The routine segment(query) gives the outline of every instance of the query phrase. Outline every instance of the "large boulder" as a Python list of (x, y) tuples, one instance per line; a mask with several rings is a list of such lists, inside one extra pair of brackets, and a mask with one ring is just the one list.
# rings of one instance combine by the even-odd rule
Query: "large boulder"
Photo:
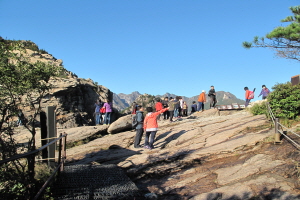
[(128, 130), (132, 128), (132, 117), (135, 116), (131, 114), (129, 115), (128, 115), (121, 117), (110, 125), (108, 129), (108, 133), (113, 134), (113, 133), (117, 133), (123, 131)]

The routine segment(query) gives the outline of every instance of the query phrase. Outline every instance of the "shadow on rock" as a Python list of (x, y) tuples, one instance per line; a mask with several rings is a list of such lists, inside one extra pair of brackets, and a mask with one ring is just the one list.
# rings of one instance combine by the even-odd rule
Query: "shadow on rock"
[(87, 164), (91, 163), (100, 164), (117, 164), (121, 162), (126, 160), (127, 158), (132, 156), (134, 155), (141, 154), (141, 151), (143, 150), (135, 151), (131, 150), (126, 148), (124, 148), (118, 145), (112, 145), (107, 148), (109, 149), (103, 149), (99, 151), (86, 154), (85, 157), (77, 161), (78, 160), (71, 160), (72, 164)]

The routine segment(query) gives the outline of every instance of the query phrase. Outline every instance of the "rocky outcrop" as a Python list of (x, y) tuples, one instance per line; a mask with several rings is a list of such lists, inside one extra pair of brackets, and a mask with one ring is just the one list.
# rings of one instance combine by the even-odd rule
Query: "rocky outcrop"
[[(69, 128), (86, 125), (94, 125), (94, 113), (95, 107), (94, 105), (96, 100), (99, 99), (102, 101), (106, 101), (106, 99), (112, 100), (112, 92), (104, 86), (99, 85), (95, 85), (93, 81), (89, 79), (87, 80), (74, 77), (69, 77), (68, 79), (60, 78), (54, 78), (50, 80), (50, 84), (54, 86), (45, 97), (42, 102), (42, 107), (51, 106), (56, 106), (57, 124), (57, 128)], [(116, 112), (113, 114), (116, 115)]]
[[(48, 82), (52, 87), (52, 89), (42, 97), (41, 108), (45, 111), (47, 106), (56, 106), (57, 128), (69, 128), (87, 125), (94, 125), (94, 116), (95, 102), (98, 98), (102, 101), (113, 101), (113, 93), (107, 88), (101, 85), (96, 85), (93, 80), (79, 78), (71, 72), (66, 70), (62, 67), (62, 60), (56, 58), (40, 50), (32, 42), (32, 45), (39, 51), (35, 51), (30, 49), (25, 49), (25, 51), (18, 51), (14, 53), (21, 53), (29, 62), (34, 63), (38, 61), (51, 64), (54, 67), (61, 67), (62, 71), (59, 77), (52, 77)], [(29, 105), (22, 108), (25, 116), (32, 116), (34, 111), (33, 107), (38, 108), (38, 105), (33, 103), (33, 105)], [(111, 117), (113, 122), (118, 117), (118, 113), (115, 109)], [(40, 120), (38, 115), (36, 121)], [(38, 94), (33, 94), (34, 96)]]
[(131, 115), (128, 115), (121, 117), (110, 125), (107, 131), (108, 131), (108, 133), (112, 134), (121, 132), (127, 130), (132, 129), (132, 119), (133, 115), (129, 114)]

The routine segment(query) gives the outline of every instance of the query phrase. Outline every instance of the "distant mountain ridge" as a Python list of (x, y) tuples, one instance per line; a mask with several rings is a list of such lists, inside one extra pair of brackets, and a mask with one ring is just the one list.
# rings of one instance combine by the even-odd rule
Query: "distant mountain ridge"
[[(114, 103), (114, 107), (120, 111), (121, 111), (127, 108), (142, 95), (137, 91), (135, 91), (130, 94), (126, 94), (122, 93), (118, 94), (113, 94)], [(229, 92), (221, 91), (217, 91), (216, 100), (217, 98), (217, 105), (225, 105), (234, 103), (243, 104), (245, 103), (245, 101), (237, 98), (236, 96)], [(182, 96), (183, 100), (186, 101), (188, 106), (189, 106), (189, 110), (192, 104), (193, 100), (197, 102), (198, 98), (199, 95), (196, 95), (192, 97), (188, 97)], [(165, 93), (164, 95), (155, 95), (156, 98), (160, 98), (162, 99), (165, 97), (171, 97), (175, 98), (177, 96), (181, 96), (169, 93)], [(206, 94), (207, 102), (205, 105), (205, 109), (209, 109), (209, 98)], [(143, 97), (144, 99), (149, 96), (154, 96), (152, 95), (144, 94)]]

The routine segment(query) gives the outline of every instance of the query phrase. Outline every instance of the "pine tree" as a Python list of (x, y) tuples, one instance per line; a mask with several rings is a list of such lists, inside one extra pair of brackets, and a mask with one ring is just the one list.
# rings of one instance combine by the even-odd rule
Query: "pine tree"
[(300, 6), (289, 7), (294, 16), (289, 16), (280, 21), (290, 23), (286, 27), (280, 26), (276, 28), (269, 33), (264, 37), (255, 36), (253, 42), (243, 42), (243, 46), (248, 49), (255, 47), (262, 47), (269, 48), (276, 51), (276, 55), (279, 57), (300, 61)]

